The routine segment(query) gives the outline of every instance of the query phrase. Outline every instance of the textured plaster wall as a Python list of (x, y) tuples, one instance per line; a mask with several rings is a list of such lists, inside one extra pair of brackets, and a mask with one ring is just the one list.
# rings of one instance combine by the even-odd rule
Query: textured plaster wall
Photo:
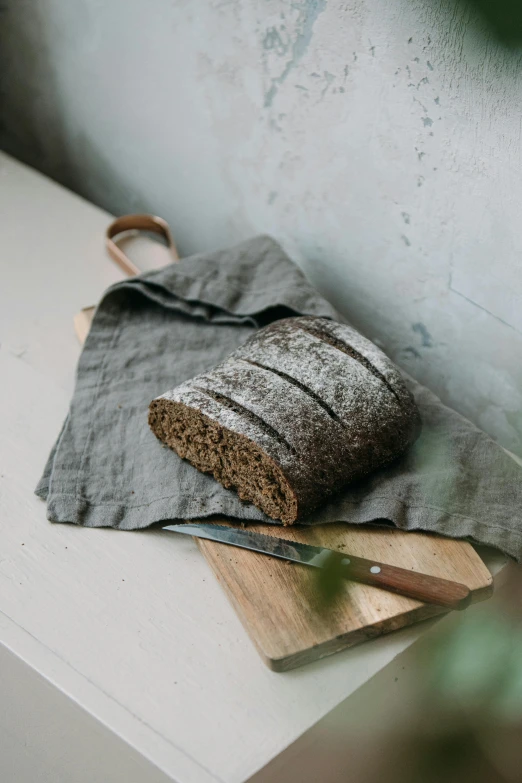
[(313, 280), (367, 335), (380, 342), (394, 359), (515, 452), (522, 454), (522, 62), (520, 54), (503, 50), (461, 3), (434, 0), (137, 0), (4, 0), (0, 37), (3, 108), (0, 137), (4, 148), (115, 213), (147, 209), (168, 218), (183, 254), (232, 243), (258, 232), (270, 232), (286, 246)]

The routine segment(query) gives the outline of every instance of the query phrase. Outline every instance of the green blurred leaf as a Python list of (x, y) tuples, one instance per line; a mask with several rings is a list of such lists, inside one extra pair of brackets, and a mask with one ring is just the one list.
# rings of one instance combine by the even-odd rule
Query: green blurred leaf
[(343, 573), (340, 558), (336, 553), (333, 552), (322, 568), (316, 569), (315, 575), (316, 602), (320, 608), (325, 609), (332, 605), (337, 597), (345, 592), (347, 583)]
[(470, 0), (471, 4), (478, 10), (492, 31), (499, 40), (506, 45), (511, 46), (519, 45), (522, 41), (522, 3), (518, 0)]
[(430, 652), (425, 664), (426, 682), (432, 699), (441, 705), (459, 709), (487, 720), (492, 717), (508, 720), (516, 720), (522, 717), (522, 629), (506, 615), (488, 613), (480, 616), (463, 618), (450, 634), (442, 637)]

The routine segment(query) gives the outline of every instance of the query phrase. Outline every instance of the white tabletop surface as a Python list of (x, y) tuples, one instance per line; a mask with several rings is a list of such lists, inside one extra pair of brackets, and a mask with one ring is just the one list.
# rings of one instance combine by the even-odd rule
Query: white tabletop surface
[(424, 626), (417, 626), (371, 642), (290, 673), (278, 674), (265, 668), (222, 591), (191, 538), (166, 536), (159, 531), (127, 532), (52, 524), (46, 520), (44, 504), (32, 493), (66, 414), (80, 348), (73, 331), (73, 316), (83, 306), (97, 302), (104, 288), (123, 276), (103, 251), (103, 233), (111, 216), (5, 155), (0, 155), (0, 521), (0, 643), (69, 698), (172, 779), (180, 783), (239, 782), (249, 778), (416, 640)]

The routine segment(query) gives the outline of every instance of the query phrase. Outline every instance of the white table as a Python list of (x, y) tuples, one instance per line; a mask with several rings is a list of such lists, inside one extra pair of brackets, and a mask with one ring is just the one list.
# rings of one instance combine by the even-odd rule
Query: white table
[[(412, 627), (287, 674), (276, 674), (265, 668), (214, 577), (191, 539), (166, 536), (157, 530), (134, 533), (51, 524), (46, 520), (44, 504), (32, 493), (67, 410), (80, 349), (72, 329), (72, 317), (82, 306), (96, 302), (104, 289), (122, 275), (104, 253), (102, 237), (110, 216), (5, 155), (0, 157), (0, 379), (0, 778), (3, 783), (108, 783), (211, 782), (241, 783), (265, 766), (412, 644), (427, 626)], [(153, 262), (162, 249), (148, 252)]]

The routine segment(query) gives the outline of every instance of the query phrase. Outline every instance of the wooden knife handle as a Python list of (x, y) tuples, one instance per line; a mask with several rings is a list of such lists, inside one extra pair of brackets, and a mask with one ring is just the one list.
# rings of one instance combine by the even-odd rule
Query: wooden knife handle
[(351, 580), (378, 587), (417, 600), (442, 606), (451, 609), (463, 609), (467, 607), (471, 600), (469, 588), (463, 584), (440, 578), (362, 558), (351, 556), (342, 557), (341, 564), (343, 576)]

